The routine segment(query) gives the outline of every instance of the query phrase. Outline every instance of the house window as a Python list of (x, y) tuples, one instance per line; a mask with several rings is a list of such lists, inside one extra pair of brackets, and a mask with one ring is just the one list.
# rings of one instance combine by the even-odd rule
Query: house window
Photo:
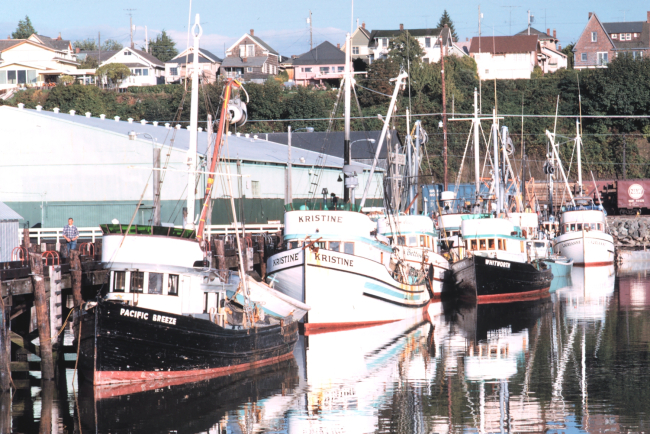
[(174, 76), (177, 76), (178, 74), (178, 69), (177, 67), (174, 67), (170, 68), (170, 74)]
[(0, 84), (7, 84), (7, 71), (0, 71)]
[(486, 69), (485, 72), (485, 74), (489, 74), (489, 69)]
[(329, 72), (329, 67), (320, 67), (320, 73), (323, 74), (328, 74)]
[(129, 51), (126, 51), (125, 50), (124, 55), (130, 55), (133, 54)]
[(344, 72), (344, 68), (343, 66), (339, 66), (338, 68), (338, 72)]
[(382, 47), (387, 47), (388, 45), (388, 38), (383, 38), (381, 39), (382, 43)]
[(30, 84), (36, 84), (37, 82), (37, 71), (35, 70), (28, 70), (26, 71), (27, 75), (27, 83)]
[(626, 40), (631, 40), (631, 33), (626, 33), (625, 36)]
[(24, 70), (18, 70), (17, 73), (17, 80), (18, 84), (26, 84), (26, 71)]
[(144, 76), (148, 76), (149, 70), (147, 69), (142, 69), (142, 75)]
[(248, 67), (246, 68), (247, 72), (251, 73), (249, 72), (253, 72), (253, 68), (252, 67)]
[(138, 68), (136, 69), (134, 69), (133, 72), (135, 76), (139, 76), (142, 75), (142, 70)]
[(591, 42), (597, 42), (597, 33), (595, 32), (591, 32)]
[(617, 36), (617, 34), (613, 34), (611, 35), (612, 39), (617, 39), (618, 34)]
[(637, 32), (636, 34), (635, 32), (633, 35), (634, 38), (637, 38), (638, 36)]
[(310, 67), (304, 67), (306, 68), (302, 68), (302, 72), (308, 73), (312, 72), (312, 68)]
[(423, 62), (426, 64), (430, 63), (429, 62), (429, 58), (423, 58)]
[(581, 53), (581, 61), (586, 62), (587, 60), (587, 53)]
[(641, 51), (634, 51), (633, 54), (633, 58), (636, 59), (641, 59), (643, 54), (643, 52)]
[(425, 46), (426, 48), (430, 48), (431, 46), (431, 39), (430, 37), (426, 37), (425, 40)]
[(260, 197), (261, 195), (260, 181), (251, 181), (252, 196), (255, 197)]
[(598, 65), (606, 65), (608, 62), (608, 53), (606, 52), (599, 52), (597, 53), (598, 59)]
[(357, 46), (353, 46), (352, 49), (352, 54), (354, 55), (358, 55), (359, 53), (359, 47)]

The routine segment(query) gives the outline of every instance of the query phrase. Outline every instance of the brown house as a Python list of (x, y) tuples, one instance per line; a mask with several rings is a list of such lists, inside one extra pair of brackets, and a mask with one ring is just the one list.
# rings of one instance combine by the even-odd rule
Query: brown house
[(251, 29), (249, 34), (245, 34), (240, 38), (226, 51), (226, 55), (221, 65), (221, 73), (227, 77), (239, 78), (248, 81), (263, 82), (271, 76), (277, 75), (280, 66), (279, 61), (280, 56), (276, 51), (260, 38), (254, 35), (254, 29)]
[(587, 25), (573, 48), (574, 56), (574, 69), (606, 67), (609, 62), (619, 55), (628, 54), (635, 58), (649, 55), (650, 43), (650, 12), (647, 12), (647, 21), (635, 22), (618, 22), (604, 23), (599, 20), (595, 13), (590, 12)]

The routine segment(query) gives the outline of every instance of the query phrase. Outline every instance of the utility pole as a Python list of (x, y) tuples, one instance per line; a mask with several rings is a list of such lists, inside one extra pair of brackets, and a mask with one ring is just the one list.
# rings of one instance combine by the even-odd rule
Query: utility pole
[(133, 34), (132, 13), (132, 11), (134, 11), (137, 9), (126, 9), (127, 10), (130, 18), (130, 48), (134, 49)]
[[(101, 34), (102, 33), (98, 32), (98, 67), (101, 66)], [(97, 75), (95, 75), (95, 81), (98, 86), (99, 84), (97, 81)]]
[(534, 17), (535, 16), (531, 15), (530, 10), (528, 10), (528, 35), (530, 35), (531, 24), (534, 22)]
[[(480, 57), (481, 49), (481, 20), (483, 16), (482, 15), (480, 9), (480, 4), (478, 7), (478, 35), (479, 55)], [(481, 114), (482, 112), (482, 81), (479, 76), (479, 106), (478, 113)]]
[(312, 13), (310, 9), (309, 14), (308, 22), (310, 26), (310, 50), (313, 49), (313, 34), (312, 17)]
[(448, 175), (447, 146), (447, 126), (446, 103), (445, 80), (444, 59), (443, 36), (443, 31), (447, 28), (446, 24), (445, 27), (441, 30), (440, 39), (441, 68), (442, 92), (442, 101), (443, 123), (443, 142), (444, 186), (444, 191), (448, 191), (448, 183), (447, 179)]
[(146, 24), (145, 27), (145, 50), (148, 54), (149, 50), (148, 47), (149, 46), (148, 35), (148, 30)]

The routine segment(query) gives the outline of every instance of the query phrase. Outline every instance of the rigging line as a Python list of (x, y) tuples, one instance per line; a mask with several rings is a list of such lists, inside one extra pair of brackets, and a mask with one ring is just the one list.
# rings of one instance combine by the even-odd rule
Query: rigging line
[[(364, 120), (362, 119), (361, 118), (361, 123), (364, 133), (365, 136), (367, 149), (369, 153), (369, 155), (373, 155), (374, 153), (374, 149), (373, 149), (369, 140), (368, 131)], [(360, 115), (363, 115), (359, 100), (357, 94), (355, 87), (356, 86), (351, 86)]]
[(460, 181), (464, 165), (464, 163), (467, 152), (469, 145), (470, 140), (472, 136), (473, 125), (471, 125), (466, 144), (465, 150), (461, 161), (460, 168), (458, 169), (456, 182), (455, 184), (454, 191), (455, 195), (457, 195), (459, 190)]
[[(356, 86), (365, 90), (385, 96), (389, 98), (392, 98), (392, 95), (385, 94), (381, 92), (365, 87), (357, 83)], [(368, 118), (372, 116), (370, 116), (365, 117)]]

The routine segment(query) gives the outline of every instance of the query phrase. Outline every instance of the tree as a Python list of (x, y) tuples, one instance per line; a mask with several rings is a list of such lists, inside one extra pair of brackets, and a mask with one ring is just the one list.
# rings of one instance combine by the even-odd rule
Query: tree
[(73, 42), (73, 47), (82, 51), (96, 51), (98, 47), (97, 48), (97, 44), (95, 40), (91, 38), (88, 38), (84, 40), (77, 40)]
[(75, 78), (74, 76), (66, 75), (60, 75), (58, 79), (58, 81), (60, 84), (69, 85), (74, 83), (75, 82)]
[(98, 68), (96, 72), (96, 76), (101, 80), (106, 79), (108, 84), (113, 84), (116, 89), (123, 80), (131, 75), (131, 71), (126, 65), (119, 63), (108, 63)]
[(175, 43), (167, 34), (165, 30), (162, 30), (161, 34), (157, 35), (156, 39), (150, 40), (149, 45), (150, 53), (155, 57), (162, 62), (165, 62), (175, 57), (178, 53), (178, 51), (175, 47)]
[(113, 39), (107, 39), (102, 45), (101, 51), (118, 51), (122, 49), (123, 45), (117, 41)]
[(567, 69), (574, 69), (574, 56), (573, 49), (575, 45), (576, 44), (570, 44), (566, 46), (561, 50), (567, 57)]
[(443, 28), (445, 24), (449, 27), (450, 30), (454, 41), (458, 41), (458, 36), (455, 30), (453, 22), (448, 13), (445, 9), (437, 25), (437, 27), (441, 29)]
[(410, 60), (410, 66), (417, 64), (421, 61), (423, 53), (422, 47), (416, 39), (406, 30), (391, 40), (389, 44), (389, 57), (399, 64), (405, 71), (409, 65)]
[(28, 16), (25, 16), (25, 19), (19, 21), (15, 32), (11, 34), (12, 39), (27, 39), (33, 34), (37, 33), (34, 28)]
[(97, 59), (89, 55), (86, 55), (78, 67), (80, 69), (94, 69), (98, 67), (99, 63)]

